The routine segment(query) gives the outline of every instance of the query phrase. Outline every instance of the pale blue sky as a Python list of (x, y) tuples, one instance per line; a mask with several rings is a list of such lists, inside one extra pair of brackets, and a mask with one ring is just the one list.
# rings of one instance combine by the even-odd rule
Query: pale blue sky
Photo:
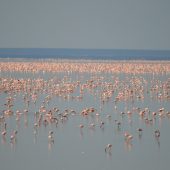
[(116, 49), (153, 49), (170, 50), (170, 0), (0, 0), (0, 48), (69, 48), (93, 48)]

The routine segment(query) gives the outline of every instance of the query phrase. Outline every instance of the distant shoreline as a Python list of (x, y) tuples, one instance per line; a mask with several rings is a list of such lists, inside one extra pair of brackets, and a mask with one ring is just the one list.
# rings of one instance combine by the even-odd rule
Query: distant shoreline
[(170, 60), (170, 50), (142, 50), (116, 49), (66, 49), (68, 48), (64, 49), (58, 48), (60, 49), (48, 48), (0, 48), (0, 58), (11, 58), (9, 59), (16, 58), (24, 58), (31, 59), (35, 58), (36, 59), (66, 59), (83, 60), (81, 59), (88, 60)]
[(104, 59), (103, 60), (97, 59), (69, 59), (57, 58), (59, 59), (55, 58), (0, 58), (0, 62), (54, 62), (54, 63), (56, 62), (63, 63), (61, 62), (66, 63), (68, 62), (73, 63), (84, 63), (82, 62), (87, 63), (162, 63), (160, 64), (166, 63), (170, 63), (170, 60), (121, 60), (115, 59), (117, 60), (111, 59), (110, 60)]

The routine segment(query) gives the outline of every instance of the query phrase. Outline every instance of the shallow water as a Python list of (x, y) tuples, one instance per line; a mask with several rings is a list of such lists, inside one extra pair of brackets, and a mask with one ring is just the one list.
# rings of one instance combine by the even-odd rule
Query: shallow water
[[(148, 82), (141, 81), (144, 88), (144, 99), (138, 99), (136, 98), (125, 101), (114, 102), (119, 90), (115, 90), (111, 98), (105, 101), (101, 101), (100, 95), (102, 88), (99, 86), (91, 90), (85, 89), (83, 95), (83, 99), (79, 100), (70, 97), (73, 96), (79, 96), (80, 87), (78, 85), (73, 93), (69, 94), (67, 99), (66, 97), (53, 95), (49, 90), (50, 88), (45, 92), (38, 92), (38, 98), (35, 104), (31, 99), (29, 104), (24, 103), (23, 98), (24, 93), (22, 91), (13, 93), (15, 99), (12, 108), (14, 114), (4, 117), (7, 124), (7, 133), (5, 139), (0, 135), (0, 165), (1, 169), (11, 169), (15, 170), (20, 169), (28, 170), (32, 169), (41, 170), (45, 169), (58, 170), (76, 170), (80, 169), (83, 170), (89, 169), (91, 170), (132, 169), (168, 170), (170, 166), (170, 149), (169, 145), (170, 141), (170, 118), (166, 113), (170, 111), (170, 101), (157, 98), (154, 93), (150, 93), (151, 80), (158, 80), (162, 83), (167, 81), (170, 76), (169, 74), (154, 75), (152, 74), (141, 74), (135, 75), (131, 74), (95, 73), (97, 74), (87, 73), (40, 73), (33, 73), (1, 72), (1, 78), (7, 78), (28, 79), (26, 78), (34, 79), (41, 78), (49, 82), (52, 78), (61, 85), (64, 82), (75, 82), (81, 80), (82, 84), (95, 77), (100, 77), (102, 83), (109, 82), (114, 84), (116, 79), (119, 79), (120, 85), (125, 79), (127, 84), (134, 78), (142, 78)], [(47, 110), (57, 107), (60, 111), (56, 115), (63, 112), (67, 109), (74, 109), (78, 114), (70, 114), (67, 119), (62, 119), (58, 124), (50, 123), (46, 126), (42, 123), (37, 127), (35, 132), (35, 114), (39, 109), (43, 102), (45, 97), (50, 94), (52, 97), (50, 101), (44, 104)], [(9, 94), (2, 90), (0, 95), (1, 115), (6, 108), (5, 101)], [(147, 108), (151, 111), (147, 116), (148, 120), (153, 119), (149, 123), (144, 118), (140, 117), (135, 108), (143, 109)], [(80, 114), (83, 108), (95, 107), (96, 111), (85, 117)], [(128, 142), (123, 138), (126, 131), (133, 135), (132, 141)], [(16, 110), (23, 112), (24, 109), (28, 109), (28, 114), (22, 114), (16, 121)], [(10, 136), (13, 130), (17, 130), (16, 141), (10, 142)], [(54, 142), (49, 141), (48, 134), (52, 129)], [(108, 143), (112, 144), (112, 150), (105, 152), (105, 148)], [(160, 129), (160, 137), (156, 138), (153, 131)], [(158, 113), (159, 108), (164, 108), (164, 112), (160, 117)], [(137, 128), (143, 128), (142, 136), (137, 133)], [(117, 120), (121, 122), (120, 128), (116, 125)], [(154, 119), (151, 112), (157, 112)], [(1, 122), (0, 127), (1, 133), (3, 129), (3, 125)], [(90, 127), (91, 122), (95, 124), (95, 127)], [(126, 114), (129, 110), (133, 113), (130, 115)], [(81, 123), (85, 126), (82, 128), (78, 127)], [(100, 127), (103, 120), (104, 126)], [(123, 116), (121, 112), (125, 113)]]

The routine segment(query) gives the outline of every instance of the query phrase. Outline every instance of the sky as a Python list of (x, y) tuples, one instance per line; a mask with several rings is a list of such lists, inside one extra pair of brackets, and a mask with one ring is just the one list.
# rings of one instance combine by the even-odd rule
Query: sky
[(0, 0), (0, 48), (68, 48), (113, 49), (141, 49), (164, 50), (170, 50), (170, 0)]

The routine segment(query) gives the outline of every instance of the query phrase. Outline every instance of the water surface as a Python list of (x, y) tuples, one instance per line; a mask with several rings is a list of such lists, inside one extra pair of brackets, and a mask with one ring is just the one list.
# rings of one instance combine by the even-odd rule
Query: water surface
[[(26, 79), (35, 80), (39, 78), (45, 81), (49, 86), (45, 87), (46, 91), (41, 91), (37, 92), (38, 98), (35, 104), (31, 98), (29, 104), (24, 102), (23, 97), (26, 92), (19, 91), (12, 94), (14, 100), (12, 109), (14, 113), (10, 116), (4, 117), (7, 124), (7, 133), (5, 139), (0, 135), (0, 163), (1, 169), (11, 169), (15, 170), (20, 169), (28, 170), (32, 169), (41, 170), (45, 169), (58, 170), (74, 170), (79, 169), (84, 170), (91, 169), (89, 170), (133, 169), (168, 170), (170, 166), (170, 149), (169, 145), (170, 141), (170, 118), (167, 113), (170, 111), (170, 100), (158, 98), (155, 92), (150, 91), (155, 81), (160, 86), (165, 83), (169, 83), (168, 79), (170, 78), (170, 74), (153, 74), (149, 73), (141, 74), (109, 73), (70, 73), (66, 72), (54, 73), (43, 72), (33, 73), (9, 72), (1, 72), (1, 78), (20, 79)], [(44, 100), (49, 94), (51, 97), (50, 101), (44, 104), (47, 110), (57, 107), (60, 111), (54, 114), (58, 116), (67, 109), (74, 109), (77, 114), (69, 114), (66, 119), (59, 120), (58, 124), (54, 123), (50, 123), (46, 126), (42, 123), (37, 127), (35, 132), (35, 112), (38, 112), (41, 105), (43, 105)], [(60, 96), (52, 94), (50, 90), (55, 83), (60, 86), (66, 83), (75, 83), (80, 80), (82, 85), (94, 78), (94, 85), (97, 81), (100, 85), (95, 88), (85, 88), (82, 99), (74, 98), (80, 95), (80, 86), (77, 85), (72, 94), (65, 94)], [(136, 98), (123, 101), (115, 102), (116, 97), (120, 91), (122, 85), (126, 79), (127, 86), (132, 87), (131, 81), (139, 79), (143, 88), (143, 92), (144, 98)], [(101, 96), (102, 88), (109, 89), (106, 83), (110, 83), (115, 86), (115, 90), (111, 97), (107, 100), (101, 100)], [(10, 96), (9, 92), (5, 92), (2, 88), (0, 95), (1, 117), (3, 114), (3, 110), (6, 110), (6, 98)], [(148, 108), (150, 112), (147, 116), (150, 122), (140, 116), (138, 109), (143, 110)], [(82, 116), (81, 111), (85, 108), (90, 108), (95, 107), (95, 112), (91, 113), (87, 116)], [(132, 141), (128, 142), (124, 139), (124, 133), (128, 131), (133, 137)], [(13, 130), (17, 130), (16, 141), (11, 143), (10, 136)], [(49, 131), (53, 131), (54, 143), (48, 140)], [(107, 144), (112, 144), (112, 150), (105, 153), (105, 148)], [(159, 138), (156, 138), (154, 133), (158, 128), (161, 134)], [(16, 110), (23, 112), (17, 121)], [(143, 128), (142, 136), (138, 134), (137, 128)], [(164, 108), (164, 112), (160, 117), (159, 112), (159, 108)], [(116, 80), (119, 80), (119, 89), (115, 84)], [(3, 130), (3, 124), (1, 121), (0, 127), (1, 133)], [(151, 112), (156, 112), (157, 114), (154, 118)], [(28, 113), (24, 114), (24, 109), (28, 109)], [(159, 87), (159, 94), (164, 92)], [(121, 124), (119, 128), (117, 124), (118, 120)], [(101, 121), (105, 124), (101, 127)], [(96, 127), (91, 127), (92, 123)], [(132, 114), (128, 115), (129, 110)], [(81, 123), (84, 127), (80, 128)]]

